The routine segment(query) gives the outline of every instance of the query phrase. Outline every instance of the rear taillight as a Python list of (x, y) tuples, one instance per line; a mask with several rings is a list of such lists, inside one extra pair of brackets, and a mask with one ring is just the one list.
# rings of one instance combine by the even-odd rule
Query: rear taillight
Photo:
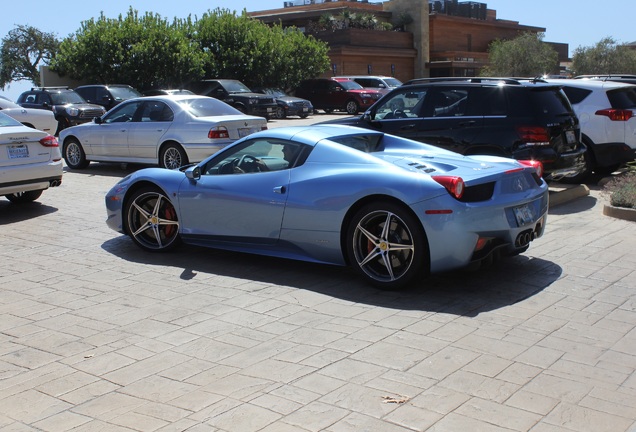
[(229, 137), (229, 133), (226, 127), (222, 126), (218, 127), (211, 128), (208, 134), (208, 138), (213, 139), (224, 139), (222, 138), (228, 139)]
[(634, 115), (632, 110), (614, 109), (602, 109), (604, 110), (599, 110), (594, 113), (597, 115), (606, 116), (612, 121), (626, 121), (633, 117)]
[(449, 193), (457, 199), (461, 199), (463, 195), (465, 187), (464, 181), (461, 177), (455, 176), (431, 176), (435, 181), (446, 188)]
[(550, 137), (549, 132), (547, 128), (542, 126), (517, 126), (516, 129), (521, 141), (526, 145), (531, 146), (550, 146)]
[(519, 160), (518, 162), (525, 166), (531, 167), (535, 169), (536, 172), (539, 177), (542, 177), (544, 170), (543, 165), (541, 161), (531, 160)]
[(267, 130), (268, 128), (267, 124), (265, 124), (261, 126), (261, 130)]
[(39, 142), (42, 146), (47, 147), (59, 147), (59, 145), (58, 140), (53, 136), (49, 135), (39, 140)]

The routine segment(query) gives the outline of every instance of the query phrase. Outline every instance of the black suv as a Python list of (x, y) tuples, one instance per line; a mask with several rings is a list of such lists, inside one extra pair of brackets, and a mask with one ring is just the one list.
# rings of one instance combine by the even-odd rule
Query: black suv
[(22, 93), (18, 98), (17, 103), (26, 108), (46, 109), (52, 111), (58, 123), (58, 127), (55, 135), (57, 136), (62, 129), (79, 124), (91, 121), (93, 118), (102, 116), (106, 111), (102, 106), (88, 103), (75, 91), (64, 87), (38, 87)]
[(142, 97), (143, 95), (132, 87), (128, 85), (118, 84), (102, 85), (104, 84), (96, 84), (92, 85), (86, 85), (75, 88), (75, 91), (81, 95), (87, 102), (95, 104), (101, 105), (107, 110), (109, 110), (120, 103), (126, 100), (138, 97)]
[(213, 97), (222, 101), (232, 106), (245, 114), (260, 116), (267, 118), (273, 117), (276, 113), (277, 105), (273, 96), (253, 92), (244, 84), (241, 81), (229, 79), (211, 79), (192, 83), (187, 86), (187, 88), (197, 94)]
[(538, 160), (544, 164), (544, 176), (548, 181), (577, 175), (585, 166), (584, 155), (586, 148), (581, 142), (579, 122), (567, 98), (558, 85), (532, 80), (468, 78), (458, 78), (413, 80), (387, 94), (361, 116), (327, 122), (353, 125), (377, 130), (431, 144), (465, 155), (483, 154), (509, 157), (522, 160)]

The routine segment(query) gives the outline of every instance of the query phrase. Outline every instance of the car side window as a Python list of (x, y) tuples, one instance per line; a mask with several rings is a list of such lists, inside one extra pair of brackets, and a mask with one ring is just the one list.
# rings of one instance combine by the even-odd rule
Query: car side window
[(140, 117), (139, 121), (144, 122), (160, 122), (173, 121), (174, 115), (171, 109), (164, 103), (160, 101), (149, 101), (144, 104)]
[(118, 106), (109, 112), (104, 118), (103, 123), (109, 124), (112, 123), (130, 122), (134, 120), (139, 121), (135, 116), (135, 114), (143, 103), (141, 100), (136, 102), (125, 103)]
[(381, 101), (374, 111), (373, 120), (384, 120), (406, 118), (412, 118), (421, 117), (421, 109), (427, 95), (427, 89), (407, 89), (409, 90), (398, 91), (394, 92), (391, 97)]
[(298, 143), (280, 140), (262, 138), (244, 142), (243, 145), (233, 147), (208, 161), (201, 169), (202, 175), (213, 175), (240, 174), (276, 171), (292, 168), (302, 164), (309, 148)]

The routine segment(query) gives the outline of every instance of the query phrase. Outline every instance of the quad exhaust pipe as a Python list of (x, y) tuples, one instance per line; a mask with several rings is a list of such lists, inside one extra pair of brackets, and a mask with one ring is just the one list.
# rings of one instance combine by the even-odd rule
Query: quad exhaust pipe
[(49, 185), (51, 187), (56, 187), (61, 185), (62, 181), (61, 179), (57, 179), (53, 180), (50, 180)]
[(525, 247), (533, 240), (534, 240), (535, 236), (534, 232), (532, 230), (528, 230), (520, 233), (517, 237), (514, 244), (516, 248), (520, 248)]

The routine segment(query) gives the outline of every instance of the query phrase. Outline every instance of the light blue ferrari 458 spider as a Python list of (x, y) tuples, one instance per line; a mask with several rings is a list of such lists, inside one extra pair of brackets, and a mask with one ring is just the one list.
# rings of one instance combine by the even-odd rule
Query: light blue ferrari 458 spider
[(527, 250), (531, 241), (544, 233), (548, 208), (548, 188), (541, 176), (542, 164), (491, 156), (464, 156), (407, 139), (355, 127), (332, 125), (316, 125), (272, 129), (249, 135), (199, 163), (177, 169), (149, 168), (140, 170), (122, 179), (106, 194), (107, 226), (130, 237), (139, 247), (151, 251), (171, 250), (181, 242), (235, 251), (339, 265), (350, 265), (371, 283), (384, 289), (394, 289), (416, 283), (428, 274), (464, 267), (500, 255), (515, 255)]

